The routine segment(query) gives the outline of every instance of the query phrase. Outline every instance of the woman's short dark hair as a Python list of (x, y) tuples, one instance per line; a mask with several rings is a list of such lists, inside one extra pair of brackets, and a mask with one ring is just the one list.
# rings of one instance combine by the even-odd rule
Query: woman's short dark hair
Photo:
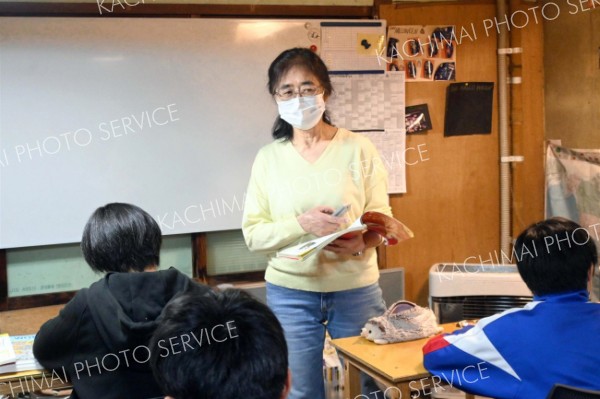
[(588, 275), (590, 268), (598, 263), (598, 258), (596, 246), (589, 232), (578, 224), (570, 220), (560, 217), (555, 217), (531, 225), (520, 234), (516, 240), (514, 249), (517, 256), (517, 267), (522, 278), (532, 292), (536, 295), (542, 295), (587, 289)]
[[(311, 72), (319, 81), (324, 90), (324, 95), (327, 97), (333, 93), (333, 87), (329, 75), (328, 69), (320, 57), (310, 49), (297, 47), (283, 51), (271, 64), (268, 71), (268, 88), (271, 95), (275, 95), (276, 90), (279, 83), (284, 74), (288, 72), (293, 67), (301, 67)], [(293, 127), (278, 116), (273, 126), (272, 134), (275, 139), (279, 139), (290, 140), (293, 135)], [(327, 123), (331, 124), (329, 116), (325, 111), (323, 118)]]
[(111, 203), (97, 209), (90, 217), (84, 229), (81, 246), (85, 260), (95, 272), (118, 272), (143, 271), (145, 267), (159, 264), (159, 254), (162, 241), (161, 231), (155, 220), (145, 211), (134, 205), (122, 203)]

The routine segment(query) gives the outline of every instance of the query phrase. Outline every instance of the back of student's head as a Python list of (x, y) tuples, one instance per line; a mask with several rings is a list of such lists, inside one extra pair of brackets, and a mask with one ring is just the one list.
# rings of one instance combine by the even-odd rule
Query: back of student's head
[(514, 250), (517, 258), (517, 267), (522, 278), (532, 292), (537, 295), (542, 295), (587, 289), (589, 269), (598, 263), (596, 247), (591, 234), (577, 223), (561, 217), (555, 217), (531, 225), (520, 234), (516, 241)]
[(281, 325), (268, 307), (254, 299), (248, 294), (239, 290), (229, 289), (219, 293), (211, 292), (205, 295), (186, 294), (172, 301), (166, 308), (150, 343), (151, 355), (150, 363), (155, 376), (165, 395), (178, 399), (280, 399), (286, 386), (288, 367), (287, 346)]
[(111, 203), (97, 209), (90, 217), (84, 229), (81, 245), (85, 260), (95, 272), (118, 272), (141, 271), (148, 266), (158, 266), (160, 248), (162, 241), (161, 231), (155, 220), (145, 211), (134, 205), (122, 203)]

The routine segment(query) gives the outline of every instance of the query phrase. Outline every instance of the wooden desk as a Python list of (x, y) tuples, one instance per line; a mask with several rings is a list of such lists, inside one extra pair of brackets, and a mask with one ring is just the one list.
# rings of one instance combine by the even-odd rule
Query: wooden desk
[[(0, 332), (12, 335), (25, 335), (37, 333), (43, 323), (57, 315), (64, 305), (51, 306), (19, 310), (0, 312)], [(39, 387), (46, 388), (59, 388), (68, 384), (60, 384), (57, 379), (53, 380), (51, 374), (38, 370), (24, 372), (0, 375), (0, 395), (15, 394), (26, 391), (35, 390)]]
[[(361, 394), (359, 371), (362, 371), (388, 387), (395, 387), (388, 390), (392, 397), (406, 399), (411, 398), (411, 393), (421, 390), (425, 387), (433, 388), (434, 386), (431, 376), (423, 365), (422, 348), (429, 338), (393, 344), (379, 345), (360, 337), (349, 337), (331, 341), (344, 359), (345, 377), (345, 399), (356, 399), (365, 398)], [(451, 332), (457, 329), (455, 323), (443, 324), (444, 332)], [(467, 398), (473, 399), (473, 395), (467, 394)]]
[(37, 333), (42, 324), (48, 320), (57, 316), (59, 312), (65, 305), (53, 305), (55, 306), (50, 306), (27, 309), (0, 312), (0, 332), (12, 335), (25, 335)]

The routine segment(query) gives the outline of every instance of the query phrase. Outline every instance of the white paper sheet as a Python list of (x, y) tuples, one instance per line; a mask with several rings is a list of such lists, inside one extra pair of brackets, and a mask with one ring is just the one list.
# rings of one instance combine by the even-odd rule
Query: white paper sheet
[(360, 132), (371, 140), (377, 149), (382, 160), (381, 167), (385, 167), (388, 172), (388, 193), (406, 193), (406, 173), (405, 150), (405, 142), (406, 135), (404, 129), (391, 129), (383, 131)]
[(386, 64), (381, 62), (377, 55), (382, 53), (385, 49), (386, 31), (386, 21), (362, 21), (360, 22), (346, 22), (334, 23), (330, 22), (321, 24), (321, 48), (320, 55), (331, 73), (350, 73), (362, 71), (374, 71), (383, 72)]
[(400, 129), (405, 129), (405, 79), (403, 73), (389, 72), (384, 75), (344, 75), (331, 77), (334, 89), (334, 93), (328, 101), (327, 105), (333, 124), (353, 130)]

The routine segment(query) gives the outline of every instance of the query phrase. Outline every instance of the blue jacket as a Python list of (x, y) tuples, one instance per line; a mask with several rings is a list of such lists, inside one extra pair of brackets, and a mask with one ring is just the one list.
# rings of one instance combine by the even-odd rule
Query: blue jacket
[(589, 293), (585, 290), (552, 295), (535, 296), (533, 301), (521, 309), (511, 309), (497, 315), (482, 319), (474, 326), (467, 327), (450, 334), (437, 336), (429, 340), (423, 349), (425, 366), (434, 376), (434, 382), (448, 383), (466, 392), (498, 398), (545, 399), (555, 382), (582, 388), (600, 390), (600, 304), (588, 302)]

